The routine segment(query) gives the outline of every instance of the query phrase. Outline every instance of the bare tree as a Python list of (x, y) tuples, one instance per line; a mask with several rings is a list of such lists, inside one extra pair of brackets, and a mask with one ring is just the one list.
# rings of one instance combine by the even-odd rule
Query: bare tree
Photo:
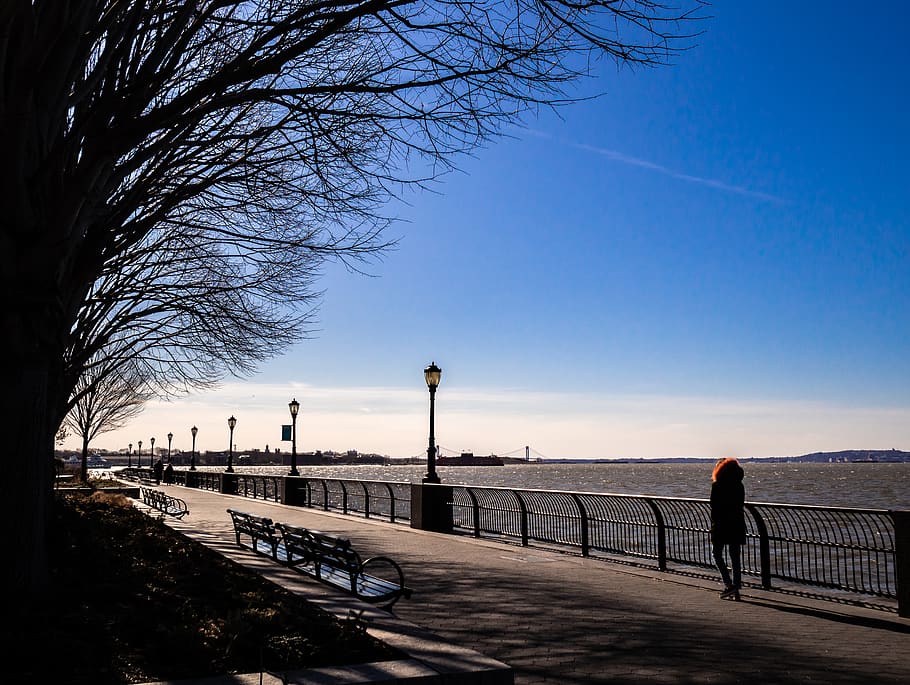
[(72, 394), (76, 397), (63, 423), (82, 439), (81, 477), (83, 481), (87, 480), (88, 447), (91, 441), (99, 435), (121, 428), (130, 420), (142, 412), (145, 404), (151, 397), (139, 371), (133, 364), (123, 362), (114, 354), (101, 353), (97, 355), (78, 378)]
[(478, 0), (335, 0), (6, 0), (0, 4), (0, 196), (4, 210), (0, 234), (0, 314), (8, 352), (0, 361), (7, 388), (0, 407), (15, 488), (1, 501), (7, 544), (18, 553), (2, 570), (14, 597), (26, 597), (46, 582), (44, 534), (54, 432), (80, 394), (75, 387), (94, 357), (115, 340), (132, 342), (123, 352), (162, 393), (216, 382), (227, 372), (245, 373), (305, 333), (316, 302), (315, 281), (325, 260), (340, 259), (353, 268), (384, 248), (382, 204), (408, 183), (421, 184), (452, 167), (457, 155), (475, 147), (530, 109), (567, 102), (564, 87), (605, 57), (630, 66), (660, 65), (690, 46), (698, 0), (681, 9), (653, 0)]

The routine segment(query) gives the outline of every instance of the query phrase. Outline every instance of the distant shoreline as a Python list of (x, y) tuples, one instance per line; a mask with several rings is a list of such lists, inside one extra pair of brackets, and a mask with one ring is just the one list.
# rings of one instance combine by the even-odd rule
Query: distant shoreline
[[(796, 456), (756, 457), (738, 457), (739, 461), (746, 462), (778, 463), (910, 463), (910, 452), (893, 449), (891, 450), (847, 450), (835, 452), (820, 452)], [(586, 459), (541, 459), (535, 463), (623, 463), (627, 464), (650, 463), (660, 464), (675, 463), (713, 463), (717, 459), (712, 457), (659, 457), (657, 458), (608, 458)], [(509, 460), (509, 463), (525, 463), (524, 460)]]
[[(910, 452), (893, 449), (889, 450), (847, 450), (832, 452), (819, 452), (796, 456), (738, 457), (743, 463), (910, 463)], [(480, 459), (494, 457), (504, 465), (543, 464), (660, 464), (713, 463), (717, 457), (658, 457), (578, 458), (551, 458), (539, 457), (530, 461), (517, 457), (498, 457), (491, 455)], [(425, 463), (425, 458), (397, 458), (373, 454), (357, 455), (328, 453), (298, 454), (298, 463), (326, 466), (405, 466)], [(252, 452), (239, 454), (235, 458), (235, 464), (254, 466), (288, 466), (291, 455), (282, 452), (277, 454)], [(124, 466), (131, 461), (138, 461), (137, 455), (130, 456), (105, 450), (92, 450), (93, 454), (103, 457), (110, 465)], [(226, 456), (220, 453), (204, 453), (197, 458), (197, 465), (220, 466), (225, 462)], [(172, 458), (176, 467), (186, 467), (189, 463), (189, 453), (175, 453)], [(61, 458), (77, 454), (81, 458), (81, 454), (68, 450), (59, 450), (55, 453)], [(456, 459), (443, 463), (452, 466), (479, 465), (466, 462), (461, 464)], [(148, 455), (143, 455), (148, 463)]]

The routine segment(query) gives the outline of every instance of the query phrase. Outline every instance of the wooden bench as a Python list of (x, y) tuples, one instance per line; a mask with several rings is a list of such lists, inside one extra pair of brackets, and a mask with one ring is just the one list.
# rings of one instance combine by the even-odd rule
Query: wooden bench
[(162, 491), (141, 486), (140, 490), (142, 501), (147, 505), (165, 514), (181, 519), (189, 513), (187, 505), (185, 501), (181, 499), (167, 494)]
[[(280, 559), (278, 553), (279, 539), (274, 524), (270, 518), (255, 515), (231, 509), (226, 509), (232, 519), (237, 544), (260, 554), (268, 556), (277, 561), (283, 561), (284, 555)], [(244, 539), (240, 536), (245, 536), (249, 538), (249, 543)]]
[(321, 581), (347, 591), (364, 601), (389, 609), (402, 597), (411, 597), (412, 590), (406, 587), (402, 570), (392, 559), (382, 556), (375, 557), (362, 561), (360, 556), (352, 547), (349, 539), (317, 531), (278, 522), (275, 526), (280, 533), (279, 555), (284, 563)]

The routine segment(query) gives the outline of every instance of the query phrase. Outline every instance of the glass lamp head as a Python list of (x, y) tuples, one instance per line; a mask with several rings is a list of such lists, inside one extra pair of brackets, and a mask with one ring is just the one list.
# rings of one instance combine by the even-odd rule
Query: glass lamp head
[(441, 377), (441, 369), (433, 361), (424, 371), (426, 383), (429, 388), (434, 389), (439, 385)]

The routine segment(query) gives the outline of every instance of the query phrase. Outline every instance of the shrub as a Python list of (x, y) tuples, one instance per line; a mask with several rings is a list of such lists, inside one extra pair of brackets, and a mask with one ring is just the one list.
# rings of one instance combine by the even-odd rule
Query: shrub
[(53, 653), (53, 658), (33, 659), (14, 658), (4, 661), (4, 683), (22, 682), (115, 683), (191, 678), (234, 673), (287, 670), (395, 659), (401, 655), (367, 635), (358, 622), (340, 620), (135, 509), (125, 496), (95, 492), (89, 496), (67, 495), (56, 498), (51, 545), (53, 589), (43, 604), (4, 623), (0, 636), (11, 655), (33, 654), (36, 644)]

